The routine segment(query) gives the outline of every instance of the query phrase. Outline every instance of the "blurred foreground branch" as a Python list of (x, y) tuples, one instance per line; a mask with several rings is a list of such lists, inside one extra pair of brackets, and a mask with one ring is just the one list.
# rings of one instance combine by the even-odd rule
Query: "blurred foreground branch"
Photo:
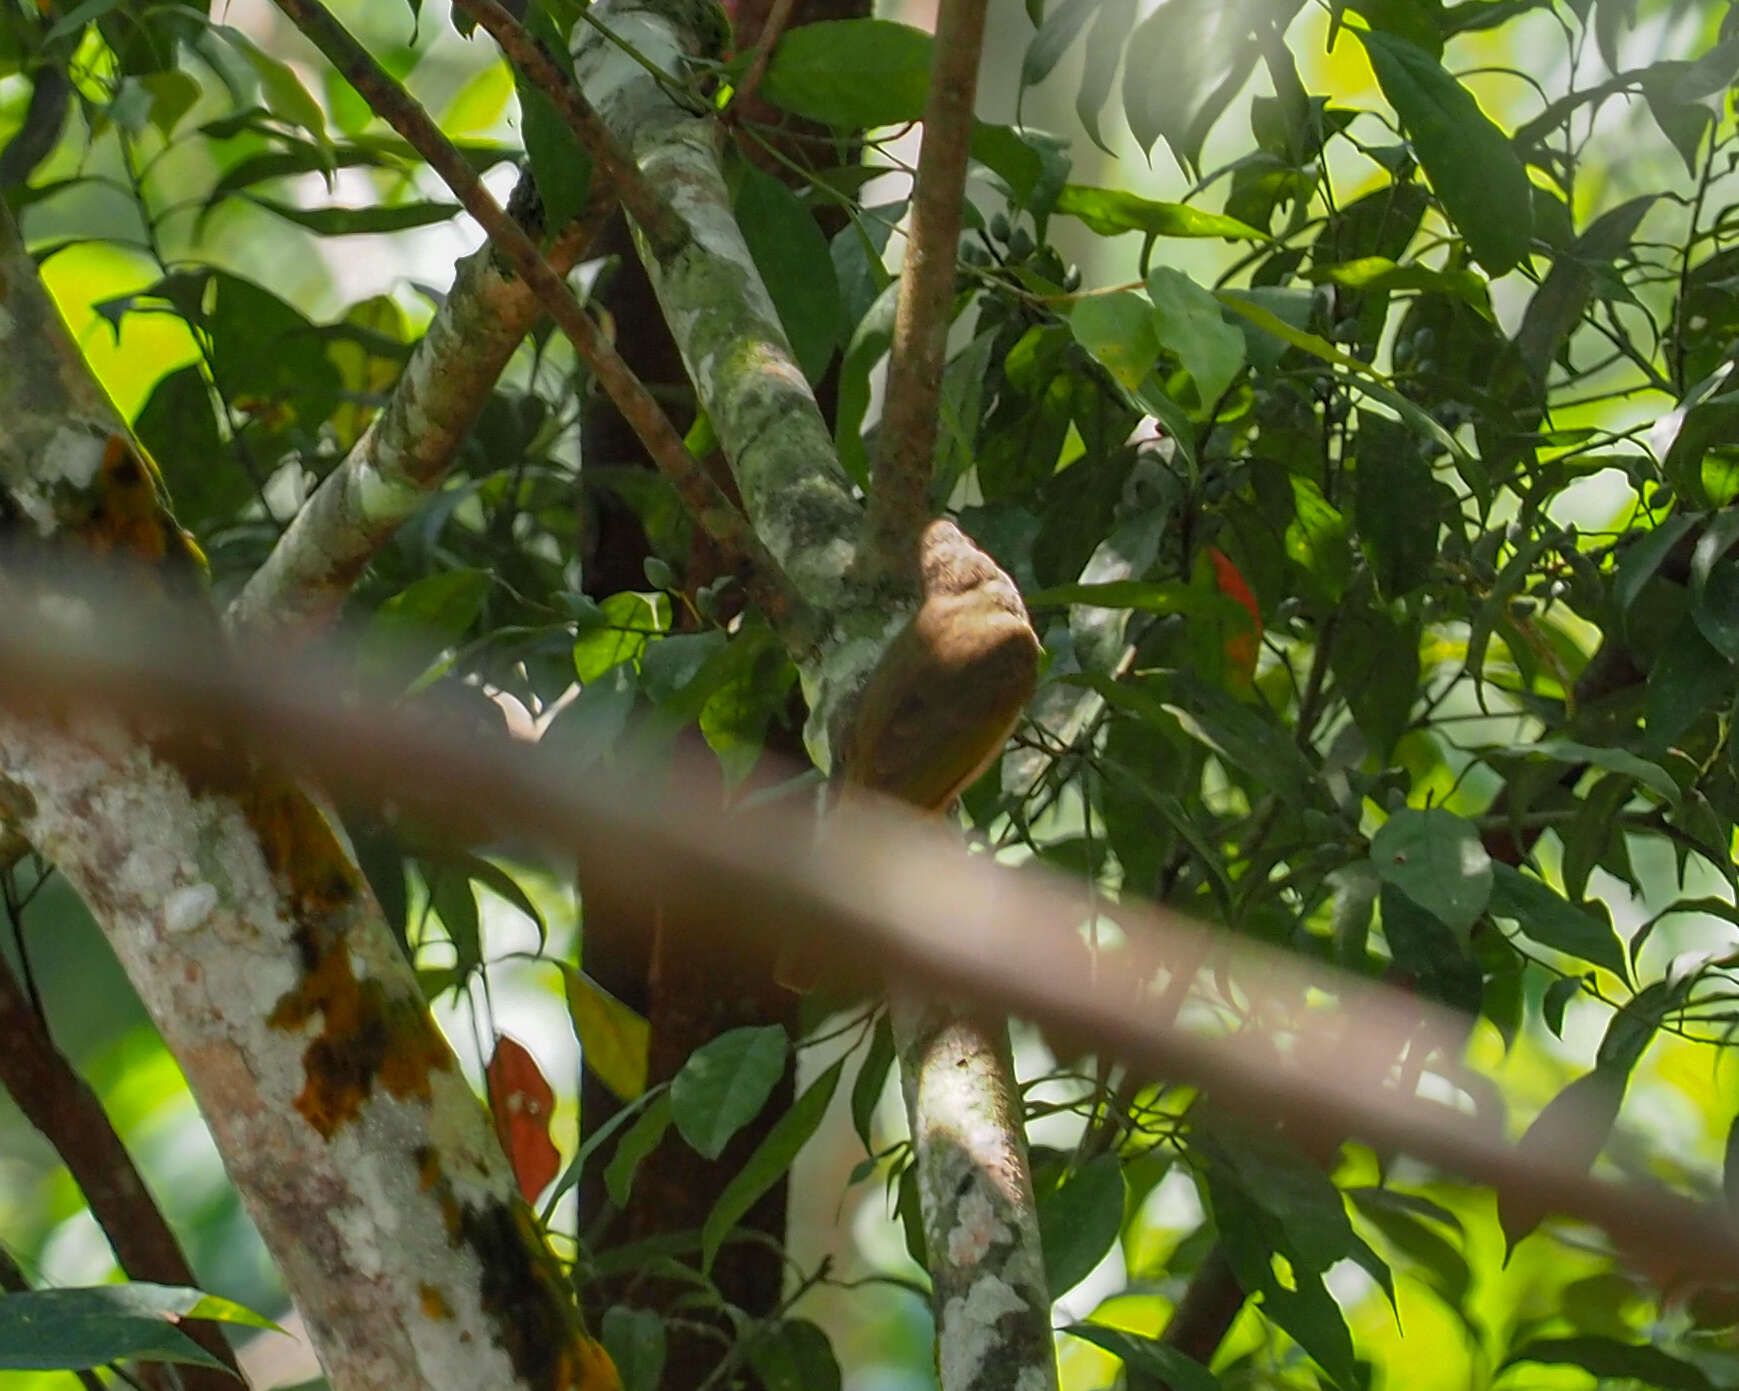
[[(1035, 1019), (1064, 1047), (1081, 1046), (1212, 1094), (1216, 1103), (1280, 1121), (1309, 1149), (1351, 1138), (1431, 1162), (1520, 1201), (1602, 1226), (1620, 1250), (1661, 1283), (1739, 1279), (1739, 1232), (1723, 1208), (1650, 1189), (1591, 1178), (1574, 1159), (1540, 1146), (1523, 1153), (1471, 1113), (1374, 1083), (1359, 1059), (1399, 1056), (1401, 1040), (1458, 1057), (1466, 1022), (1404, 993), (1205, 928), (1155, 905), (1129, 901), (1110, 914), (1128, 936), (1115, 971), (1096, 971), (1080, 944), (1083, 907), (1078, 887), (1036, 869), (1012, 870), (966, 852), (928, 823), (889, 804), (841, 806), (821, 836), (798, 798), (728, 813), (695, 792), (680, 762), (663, 777), (639, 765), (581, 772), (547, 749), (480, 735), (473, 720), (446, 717), (428, 703), (394, 708), (346, 697), (347, 678), (304, 652), (292, 666), (250, 653), (246, 665), (230, 662), (205, 637), (209, 625), (146, 609), (107, 592), (0, 605), (0, 703), (37, 716), (69, 720), (82, 736), (88, 715), (123, 715), (136, 734), (195, 733), (215, 756), (239, 756), (234, 740), (317, 779), (335, 796), (392, 805), (476, 840), (506, 841), (577, 860), (587, 896), (615, 912), (650, 912), (655, 896), (669, 919), (728, 940), (748, 941), (796, 924), (826, 932), (842, 972), (867, 982), (890, 979), (975, 998)], [(1227, 1038), (1193, 1031), (1154, 1008), (1171, 967), (1192, 971), (1209, 960), (1248, 997), (1299, 1002), (1333, 996), (1335, 1005), (1298, 1005), (1285, 1035), (1251, 1029)]]

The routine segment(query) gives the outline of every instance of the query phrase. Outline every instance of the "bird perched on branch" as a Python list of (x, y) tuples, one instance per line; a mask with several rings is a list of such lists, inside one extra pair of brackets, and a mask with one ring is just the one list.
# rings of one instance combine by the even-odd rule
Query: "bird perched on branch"
[(889, 645), (858, 699), (845, 747), (840, 779), (845, 785), (878, 791), (925, 811), (942, 811), (970, 785), (999, 753), (1035, 687), (1040, 646), (1017, 588), (1005, 573), (951, 521), (931, 521), (920, 540), (921, 604)]

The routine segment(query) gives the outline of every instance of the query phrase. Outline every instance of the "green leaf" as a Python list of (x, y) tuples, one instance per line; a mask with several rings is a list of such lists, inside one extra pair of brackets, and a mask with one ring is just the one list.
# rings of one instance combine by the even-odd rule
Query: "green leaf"
[(839, 344), (842, 310), (839, 289), (828, 242), (810, 210), (784, 183), (763, 170), (751, 167), (743, 172), (734, 207), (743, 236), (770, 294), (798, 364), (811, 383), (823, 376)]
[(461, 211), (460, 205), (444, 202), (420, 202), (392, 205), (373, 204), (354, 208), (334, 206), (308, 208), (286, 203), (256, 194), (247, 193), (239, 195), (246, 201), (322, 236), (334, 236), (374, 233), (389, 233), (449, 222)]
[(1219, 300), (1180, 271), (1167, 267), (1157, 267), (1147, 277), (1147, 288), (1154, 305), (1156, 333), (1162, 346), (1176, 355), (1194, 381), (1204, 409), (1212, 406), (1233, 382), (1244, 363), (1244, 340), (1241, 332), (1226, 320)]
[(1266, 241), (1266, 234), (1237, 219), (1204, 211), (1184, 204), (1151, 200), (1125, 191), (1069, 183), (1060, 191), (1053, 210), (1077, 218), (1100, 236), (1112, 236), (1135, 230), (1152, 237), (1204, 238), (1217, 237), (1233, 240)]
[(1691, 614), (1699, 629), (1711, 645), (1730, 661), (1739, 661), (1739, 560), (1730, 555), (1731, 548), (1739, 536), (1739, 508), (1726, 508), (1712, 516), (1693, 552), (1691, 571)]
[(839, 1081), (846, 1058), (842, 1057), (816, 1078), (772, 1128), (738, 1174), (727, 1184), (702, 1226), (702, 1268), (709, 1270), (722, 1242), (755, 1202), (784, 1174), (822, 1120)]
[(1514, 920), (1523, 934), (1537, 943), (1607, 969), (1624, 981), (1629, 979), (1628, 963), (1623, 947), (1609, 923), (1566, 900), (1547, 885), (1507, 864), (1492, 864), (1493, 879), (1489, 910), (1493, 915)]
[(1700, 1368), (1652, 1345), (1627, 1344), (1601, 1335), (1591, 1334), (1571, 1337), (1532, 1340), (1510, 1354), (1498, 1371), (1525, 1362), (1576, 1366), (1602, 1380), (1612, 1379), (1625, 1380), (1671, 1391), (1714, 1391), (1714, 1385)]
[(1307, 274), (1312, 283), (1331, 283), (1348, 289), (1375, 292), (1415, 291), (1443, 293), (1460, 299), (1483, 312), (1489, 309), (1487, 282), (1475, 272), (1467, 269), (1439, 270), (1416, 263), (1402, 265), (1382, 256), (1368, 256), (1341, 263), (1313, 267)]
[(1475, 827), (1465, 819), (1439, 808), (1419, 809), (1407, 808), (1397, 811), (1372, 838), (1370, 858), (1378, 874), (1463, 936), (1489, 904), (1493, 882), (1492, 864)]
[(895, 1048), (890, 1017), (884, 1012), (877, 1021), (867, 1052), (854, 1081), (850, 1103), (854, 1127), (867, 1152), (873, 1151), (871, 1128), (875, 1110), (882, 1096), (895, 1059)]
[(1137, 389), (1158, 360), (1161, 347), (1154, 308), (1145, 298), (1131, 291), (1118, 291), (1107, 294), (1086, 296), (1076, 304), (1069, 317), (1070, 328), (1077, 342), (1125, 388)]
[(1485, 1001), (1482, 974), (1471, 954), (1468, 933), (1458, 931), (1391, 882), (1383, 885), (1379, 896), (1383, 933), (1398, 973), (1420, 994), (1470, 1016), (1479, 1014)]
[(1509, 270), (1527, 254), (1532, 230), (1530, 181), (1508, 138), (1483, 112), (1473, 97), (1430, 53), (1391, 33), (1355, 30), (1364, 45), (1381, 88), (1399, 116), (1415, 154), (1449, 216), (1463, 234), (1475, 259), (1493, 276)]
[(1030, 41), (1022, 62), (1021, 83), (1023, 87), (1037, 84), (1048, 76), (1096, 10), (1099, 0), (1064, 0), (1051, 11)]
[(642, 1016), (614, 997), (576, 967), (564, 966), (562, 970), (566, 1005), (581, 1048), (583, 1062), (617, 1098), (630, 1102), (646, 1089), (650, 1027)]
[(745, 1026), (727, 1031), (694, 1051), (673, 1078), (671, 1088), (672, 1117), (683, 1138), (706, 1159), (716, 1159), (734, 1135), (761, 1111), (783, 1073), (790, 1045), (784, 1029), (776, 1024), (762, 1027)]
[(259, 81), (262, 100), (273, 116), (286, 124), (304, 129), (323, 145), (327, 143), (324, 113), (318, 102), (303, 84), (293, 68), (263, 51), (244, 32), (227, 25), (215, 25), (213, 31), (224, 38), (252, 68)]
[(622, 1391), (658, 1391), (667, 1355), (667, 1336), (663, 1320), (655, 1311), (614, 1304), (604, 1313), (599, 1325), (599, 1337), (616, 1369)]
[(625, 1208), (631, 1197), (633, 1182), (639, 1166), (663, 1139), (671, 1123), (671, 1107), (668, 1090), (659, 1093), (623, 1135), (603, 1174), (607, 1194), (616, 1208)]
[(1624, 775), (1648, 788), (1670, 804), (1677, 804), (1681, 795), (1678, 785), (1664, 768), (1624, 749), (1590, 745), (1567, 739), (1545, 739), (1534, 743), (1502, 746), (1483, 751), (1489, 754), (1516, 758), (1539, 757), (1566, 764), (1585, 763)]
[[(522, 138), (543, 212), (544, 225), (553, 230), (565, 228), (584, 208), (592, 177), (592, 159), (563, 114), (542, 87), (515, 69), (514, 84), (520, 101)], [(544, 54), (571, 79), (574, 75), (569, 45), (549, 13), (542, 6), (532, 6), (526, 14), (525, 27), (533, 38), (540, 41)]]
[(459, 640), (478, 618), (493, 582), (488, 572), (480, 569), (456, 569), (428, 575), (385, 601), (374, 613), (362, 635), (359, 650), (359, 668), (368, 679), (403, 685), (423, 675), (442, 653)]
[(1117, 71), (1123, 61), (1129, 35), (1139, 12), (1138, 0), (1098, 0), (1087, 38), (1075, 104), (1076, 114), (1090, 141), (1108, 155), (1114, 154), (1099, 131), (1100, 115), (1112, 89)]
[[(1626, 1079), (1600, 1067), (1573, 1080), (1544, 1107), (1517, 1144), (1518, 1156), (1536, 1157), (1584, 1172), (1591, 1166), (1611, 1132), (1624, 1096)], [(1498, 1215), (1509, 1251), (1536, 1228), (1549, 1211), (1532, 1198), (1501, 1190), (1498, 1197)]]
[(1118, 1155), (1105, 1154), (1088, 1161), (1056, 1188), (1040, 1194), (1036, 1203), (1043, 1258), (1050, 1297), (1053, 1301), (1091, 1274), (1118, 1238), (1124, 1215), (1125, 1187)]
[(839, 1391), (842, 1384), (841, 1369), (826, 1333), (815, 1323), (801, 1318), (782, 1320), (771, 1332), (754, 1338), (749, 1347), (749, 1359), (765, 1391)]
[[(1200, 617), (1211, 616), (1209, 611), (1219, 607), (1215, 596), (1206, 596), (1178, 582), (1154, 582), (1130, 579), (1060, 585), (1036, 591), (1026, 597), (1028, 606), (1034, 609), (1080, 605), (1099, 608), (1129, 610), (1159, 614), (1185, 613)], [(1224, 601), (1226, 614), (1230, 616), (1237, 602), (1218, 595)]]
[(277, 1325), (241, 1305), (185, 1287), (134, 1283), (96, 1287), (35, 1290), (0, 1295), (0, 1369), (16, 1371), (89, 1369), (126, 1359), (186, 1363), (221, 1369), (221, 1364), (175, 1325), (181, 1318), (196, 1317), (276, 1330)]
[(1394, 389), (1390, 381), (1370, 365), (1342, 351), (1320, 335), (1304, 331), (1284, 321), (1250, 292), (1226, 290), (1215, 292), (1221, 303), (1270, 335), (1346, 373), (1341, 379), (1346, 385), (1389, 407), (1423, 437), (1430, 439), (1448, 451), (1464, 475), (1481, 467), (1445, 427), (1415, 402)]
[(1182, 1352), (1158, 1340), (1123, 1330), (1089, 1323), (1076, 1323), (1067, 1327), (1064, 1332), (1089, 1342), (1120, 1358), (1128, 1369), (1127, 1382), (1131, 1388), (1147, 1384), (1168, 1387), (1173, 1391), (1220, 1391), (1220, 1382), (1207, 1368)]
[(758, 90), (760, 96), (794, 114), (838, 128), (856, 130), (918, 121), (925, 106), (934, 41), (929, 32), (881, 19), (846, 19), (803, 24), (781, 34)]
[(990, 123), (974, 119), (970, 144), (971, 157), (1000, 178), (1007, 187), (1015, 206), (1026, 207), (1045, 175), (1045, 158), (1020, 128)]
[(1676, 739), (1713, 708), (1729, 701), (1735, 678), (1735, 665), (1710, 643), (1691, 614), (1686, 614), (1669, 634), (1648, 673), (1645, 695), (1645, 753), (1655, 761), (1665, 758)]
[(625, 662), (638, 663), (649, 642), (669, 630), (671, 609), (668, 595), (624, 591), (609, 596), (599, 605), (602, 622), (582, 630), (575, 644), (573, 655), (576, 676), (583, 685), (595, 680), (604, 673)]
[(1330, 668), (1371, 751), (1384, 761), (1408, 726), (1420, 674), (1418, 624), (1395, 621), (1386, 610), (1350, 600), (1343, 607), (1330, 652)]
[(430, 889), (431, 904), (453, 946), (458, 968), (464, 973), (482, 965), (480, 925), (476, 902), (470, 879), (462, 870), (439, 865), (434, 873)]
[(1327, 502), (1316, 482), (1294, 473), (1290, 480), (1295, 514), (1285, 530), (1284, 548), (1287, 555), (1308, 577), (1316, 597), (1331, 607), (1339, 603), (1351, 574), (1352, 560), (1345, 519), (1339, 510)]

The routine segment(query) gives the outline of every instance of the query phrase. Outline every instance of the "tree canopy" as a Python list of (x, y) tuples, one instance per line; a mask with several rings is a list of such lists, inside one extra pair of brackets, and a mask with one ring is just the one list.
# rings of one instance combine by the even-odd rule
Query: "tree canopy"
[(154, 1387), (256, 1383), (361, 1386), (1139, 1388), (1730, 1385), (1739, 1375), (1739, 1129), (1723, 1064), (1735, 1017), (1739, 666), (1739, 232), (1733, 223), (1739, 11), (1711, 0), (1045, 0), (880, 14), (836, 0), (238, 3), (0, 0), (0, 644), (0, 1159), (0, 1368), (25, 1388), (127, 1376)]

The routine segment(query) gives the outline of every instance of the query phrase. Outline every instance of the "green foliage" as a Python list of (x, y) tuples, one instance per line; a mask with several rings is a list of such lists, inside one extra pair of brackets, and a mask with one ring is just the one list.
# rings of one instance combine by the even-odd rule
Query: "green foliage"
[[(1049, 659), (1017, 747), (963, 801), (985, 846), (1077, 877), (1086, 895), (1148, 895), (1234, 933), (1399, 984), (1465, 1018), (1465, 1054), (1356, 1058), (1373, 1086), (1429, 1084), (1540, 1151), (1694, 1190), (1739, 1190), (1729, 1105), (1679, 1089), (1703, 1133), (1652, 1149), (1632, 1100), (1712, 1063), (1732, 1032), (1732, 960), (1691, 949), (1731, 938), (1739, 793), (1739, 480), (1733, 82), (1739, 71), (1739, 12), (1659, 1), (1270, 4), (1247, 0), (1030, 0), (1017, 103), (976, 123), (934, 493), (1023, 585)], [(51, 23), (0, 0), (0, 75), (74, 67), (80, 116), (29, 185), (4, 189), (45, 261), (92, 244), (142, 257), (140, 273), (93, 308), (123, 342), (172, 324), (186, 349), (141, 385), (135, 421), (226, 597), (259, 565), (299, 502), (360, 438), (414, 344), (421, 307), (383, 282), (348, 306), (324, 278), (268, 274), (237, 245), (346, 249), (353, 234), (403, 235), (452, 216), (410, 150), (347, 93), (188, 6), (63, 5)], [(1621, 1279), (1608, 1259), (1552, 1247), (1551, 1213), (1487, 1201), (1409, 1166), (1227, 1120), (1189, 1089), (1068, 1052), (1028, 1110), (1072, 1114), (1082, 1147), (1040, 1168), (1038, 1204), (1053, 1295), (1122, 1263), (1129, 1287), (1096, 1315), (1071, 1307), (1068, 1387), (1408, 1385), (1441, 1361), (1446, 1384), (1546, 1367), (1697, 1391), (1739, 1377), (1725, 1314), (1634, 1282), (1603, 1304), (1581, 1280)], [(517, 705), (552, 749), (591, 762), (703, 744), (719, 762), (722, 808), (792, 790), (761, 755), (798, 752), (797, 674), (732, 577), (712, 570), (667, 484), (616, 455), (585, 453), (597, 395), (562, 343), (539, 329), (482, 412), (446, 481), (376, 559), (350, 598), (356, 670), (406, 701), (455, 700), (493, 726)], [(748, 1212), (819, 1133), (847, 1066), (832, 1060), (734, 1171), (717, 1156), (768, 1107), (794, 1042), (779, 1028), (733, 1030), (651, 1077), (649, 1021), (595, 978), (584, 933), (517, 868), (396, 821), (354, 829), (360, 859), (431, 993), (466, 1009), (511, 956), (537, 956), (591, 1072), (628, 1108), (584, 1133), (557, 1193), (597, 1172), (607, 1202), (563, 1232), (579, 1286), (625, 1269), (682, 1284), (680, 1312), (604, 1296), (600, 1330), (629, 1388), (655, 1387), (682, 1319), (721, 1307), (714, 1264)], [(896, 167), (888, 131), (922, 116), (934, 40), (912, 26), (855, 18), (793, 28), (774, 49), (756, 97), (864, 144), (816, 134), (775, 160), (758, 117), (731, 125), (734, 210), (806, 377), (836, 387), (841, 460), (866, 484), (875, 391), (891, 339), (902, 188), (865, 207), (869, 170)], [(615, 1246), (611, 1220), (661, 1145), (717, 1163), (717, 1199), (702, 1229), (659, 1248)], [(549, 102), (520, 82), (521, 125), (460, 146), (480, 172), (524, 154), (552, 221), (583, 206), (590, 172)], [(729, 1309), (731, 1373), (769, 1388), (838, 1386), (841, 1367), (820, 1325), (783, 1309), (763, 1320)], [(909, 1149), (874, 1132), (895, 1052), (886, 1018), (867, 1023), (848, 1114), (913, 1253), (923, 1254)], [(1189, 1023), (1286, 1041), (1323, 1003), (1256, 992), (1208, 962), (1180, 1007)], [(1252, 1311), (1205, 1365), (1155, 1337), (1188, 1280), (1228, 1267)], [(108, 1307), (73, 1344), (38, 1343), (57, 1367), (184, 1349), (162, 1317)], [(427, 22), (392, 57), (434, 92), (461, 88)], [(1199, 1203), (1173, 1232), (1145, 1204), (1160, 1174)], [(531, 10), (547, 41), (578, 18), (566, 3)], [(706, 73), (740, 83), (747, 54)], [(1121, 946), (1094, 945), (1115, 980)], [(0, 103), (1, 140), (25, 115)]]

